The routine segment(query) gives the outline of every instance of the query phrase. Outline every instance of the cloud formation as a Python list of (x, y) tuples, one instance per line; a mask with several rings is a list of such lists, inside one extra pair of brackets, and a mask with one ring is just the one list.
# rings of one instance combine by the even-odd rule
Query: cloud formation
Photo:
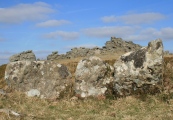
[(36, 2), (32, 4), (19, 4), (15, 6), (7, 8), (0, 8), (0, 23), (9, 23), (13, 24), (20, 23), (26, 21), (40, 20), (45, 18), (48, 17), (48, 14), (53, 12), (53, 9), (49, 6), (50, 5), (43, 2)]
[(165, 18), (165, 15), (164, 15), (160, 13), (156, 13), (153, 12), (149, 13), (145, 13), (135, 14), (131, 14), (120, 16), (115, 16), (113, 15), (109, 16), (105, 16), (101, 18), (102, 21), (106, 23), (115, 22), (124, 22), (126, 24), (142, 24), (151, 23), (155, 21), (161, 20)]
[(59, 39), (60, 38), (64, 40), (74, 40), (78, 38), (79, 37), (79, 33), (77, 32), (73, 32), (59, 31), (54, 31), (56, 32), (51, 32), (43, 35), (43, 38), (50, 39)]
[(9, 62), (9, 57), (13, 55), (14, 54), (16, 54), (14, 52), (6, 51), (0, 51), (0, 65), (5, 64)]
[(134, 33), (138, 28), (138, 27), (122, 26), (113, 26), (109, 27), (111, 26), (108, 26), (104, 27), (90, 28), (82, 30), (83, 33), (88, 36), (93, 37), (101, 38), (106, 37), (115, 36), (120, 37), (127, 36)]
[(173, 33), (172, 35), (173, 31), (173, 28), (169, 27), (165, 28), (161, 28), (160, 30), (153, 28), (147, 28), (143, 30), (141, 30), (138, 34), (134, 34), (127, 37), (127, 39), (136, 40), (152, 40), (157, 38), (161, 38), (163, 40), (173, 40)]
[(158, 38), (160, 38), (164, 40), (173, 40), (173, 29), (172, 27), (168, 27), (159, 29), (153, 28), (143, 28), (131, 26), (114, 26), (112, 27), (104, 27), (90, 28), (82, 30), (82, 31), (86, 36), (100, 38), (110, 37), (111, 36), (120, 37), (126, 40), (152, 40)]
[(47, 21), (36, 24), (38, 25), (35, 26), (40, 27), (54, 27), (63, 25), (68, 24), (72, 23), (71, 22), (66, 20), (49, 20)]

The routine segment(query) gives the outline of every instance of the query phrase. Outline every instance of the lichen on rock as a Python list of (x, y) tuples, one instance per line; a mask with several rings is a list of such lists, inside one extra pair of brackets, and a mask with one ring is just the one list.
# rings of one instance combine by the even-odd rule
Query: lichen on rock
[(29, 51), (24, 51), (18, 54), (16, 54), (10, 57), (9, 61), (11, 62), (22, 61), (36, 61), (36, 57), (34, 53), (33, 54), (32, 50), (27, 50)]
[[(5, 73), (5, 79), (9, 87), (11, 87), (19, 91), (23, 92), (27, 92), (31, 96), (32, 96), (34, 92), (35, 95), (35, 91), (33, 92), (34, 89), (38, 90), (36, 91), (37, 95), (35, 96), (39, 96), (42, 98), (54, 99), (59, 97), (60, 94), (66, 90), (66, 87), (72, 85), (71, 78), (71, 74), (67, 68), (66, 66), (59, 64), (53, 61), (18, 61), (16, 62), (12, 62), (7, 65)], [(38, 91), (40, 92), (40, 95), (38, 95)]]
[(96, 97), (100, 95), (104, 95), (107, 89), (106, 84), (108, 84), (113, 81), (113, 67), (104, 62), (99, 58), (95, 56), (93, 56), (82, 60), (78, 63), (77, 68), (75, 74), (75, 90), (76, 94), (83, 98), (91, 96)]
[(149, 88), (159, 84), (162, 83), (163, 75), (163, 45), (161, 40), (159, 39), (149, 42), (148, 46), (146, 47), (144, 47), (139, 50), (132, 52), (127, 53), (121, 56), (119, 60), (114, 64), (115, 71), (114, 76), (114, 90), (116, 91), (117, 95), (129, 95), (138, 90), (141, 90), (145, 92), (148, 91), (150, 91)]

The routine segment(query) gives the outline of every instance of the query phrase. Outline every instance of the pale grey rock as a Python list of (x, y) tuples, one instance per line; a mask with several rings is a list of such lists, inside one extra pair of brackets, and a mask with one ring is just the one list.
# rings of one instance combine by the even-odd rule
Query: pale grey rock
[(32, 89), (26, 92), (26, 93), (28, 97), (39, 97), (40, 95), (40, 91), (36, 89)]
[(33, 50), (27, 50), (29, 51), (25, 51), (18, 54), (16, 54), (10, 57), (9, 61), (11, 62), (22, 61), (35, 61), (36, 60), (36, 56), (35, 55), (32, 51)]
[(11, 87), (19, 91), (23, 92), (27, 92), (31, 90), (32, 89), (37, 89), (39, 92), (40, 90), (40, 96), (43, 98), (48, 98), (50, 99), (59, 98), (61, 93), (65, 91), (67, 86), (68, 87), (71, 86), (71, 74), (67, 68), (67, 67), (63, 65), (53, 61), (19, 61), (15, 62), (12, 62), (7, 65), (5, 73), (5, 79), (9, 87)]
[(149, 43), (147, 47), (145, 47), (141, 48), (141, 49), (134, 52), (129, 52), (121, 56), (119, 60), (115, 62), (114, 66), (115, 70), (114, 75), (115, 80), (114, 81), (114, 90), (116, 91), (117, 95), (129, 95), (139, 90), (140, 92), (141, 90), (144, 92), (150, 92), (150, 88), (152, 87), (152, 88), (156, 86), (161, 84), (163, 79), (163, 47), (162, 40), (158, 39), (150, 42)]
[(94, 56), (87, 58), (80, 61), (77, 66), (75, 74), (75, 89), (76, 95), (84, 98), (87, 97), (91, 96), (96, 97), (101, 95), (105, 95), (106, 90), (108, 89), (106, 85), (112, 82), (113, 80), (113, 67), (105, 63), (99, 58), (95, 56)]

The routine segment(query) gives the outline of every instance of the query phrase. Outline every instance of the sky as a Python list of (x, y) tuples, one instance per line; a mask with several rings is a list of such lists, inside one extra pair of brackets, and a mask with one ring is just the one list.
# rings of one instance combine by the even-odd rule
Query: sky
[(87, 47), (91, 48), (96, 46), (101, 47), (109, 40), (111, 36), (117, 37), (127, 41), (132, 41), (143, 46), (147, 46), (149, 41), (154, 40), (158, 38), (162, 39), (164, 45), (164, 49), (173, 52), (173, 0), (39, 0), (41, 1), (33, 0), (0, 0), (0, 65), (5, 64), (9, 62), (9, 57), (14, 54), (29, 50), (33, 50), (37, 58), (41, 59), (45, 59), (52, 51), (58, 51), (60, 55), (65, 53), (74, 47)]

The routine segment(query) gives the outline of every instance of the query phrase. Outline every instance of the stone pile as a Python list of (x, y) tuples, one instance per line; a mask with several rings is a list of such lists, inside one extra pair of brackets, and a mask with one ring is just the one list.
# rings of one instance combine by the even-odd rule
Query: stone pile
[[(63, 93), (68, 93), (67, 89), (72, 87), (74, 85), (73, 89), (69, 89), (71, 91), (75, 90), (76, 96), (84, 98), (90, 96), (97, 97), (106, 95), (108, 91), (112, 92), (114, 96), (125, 96), (140, 92), (146, 93), (155, 92), (155, 90), (159, 91), (163, 83), (163, 54), (164, 56), (162, 40), (158, 39), (150, 42), (147, 47), (142, 47), (136, 45), (137, 50), (135, 50), (135, 45), (131, 42), (124, 42), (122, 45), (121, 39), (112, 38), (111, 42), (106, 43), (106, 48), (112, 51), (115, 49), (120, 49), (118, 48), (113, 48), (113, 46), (121, 46), (122, 50), (126, 50), (126, 47), (132, 52), (128, 52), (120, 57), (116, 62), (115, 60), (114, 67), (106, 63), (99, 58), (95, 56), (86, 57), (85, 59), (80, 60), (77, 66), (75, 74), (75, 82), (73, 83), (71, 79), (71, 74), (66, 66), (59, 64), (55, 61), (51, 61), (59, 58), (58, 52), (54, 52), (49, 56), (48, 61), (34, 61), (17, 59), (16, 61), (14, 60), (7, 65), (5, 73), (5, 79), (9, 86), (19, 91), (25, 92), (29, 96), (38, 96), (42, 98), (55, 99), (60, 98)], [(76, 57), (74, 53), (76, 53), (82, 57), (87, 54), (95, 55), (96, 54), (102, 54), (103, 49), (98, 48), (94, 48), (94, 53), (90, 52), (91, 49), (79, 48), (84, 52), (80, 53), (76, 47), (72, 51), (72, 53), (67, 53), (67, 55), (74, 55), (70, 57)]]
[(32, 51), (33, 50), (27, 50), (29, 51), (25, 51), (18, 54), (16, 54), (10, 57), (9, 61), (11, 62), (22, 61), (35, 61), (36, 60), (36, 56), (35, 55)]

